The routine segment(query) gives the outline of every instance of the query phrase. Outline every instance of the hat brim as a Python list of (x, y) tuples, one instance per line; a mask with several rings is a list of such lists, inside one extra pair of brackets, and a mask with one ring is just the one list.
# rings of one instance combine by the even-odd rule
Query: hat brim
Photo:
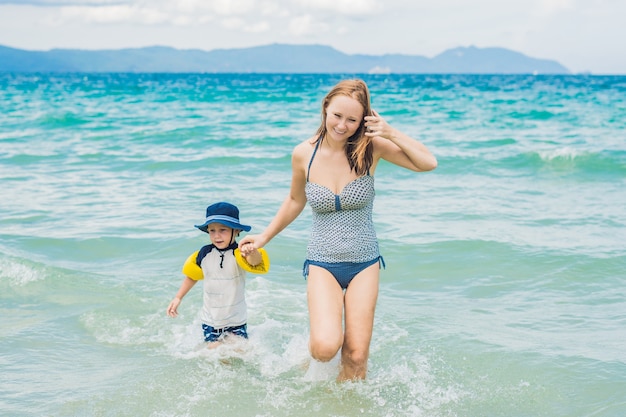
[(207, 228), (209, 224), (214, 223), (218, 223), (224, 225), (233, 229), (242, 230), (247, 232), (251, 230), (251, 226), (245, 225), (238, 222), (235, 218), (227, 216), (209, 216), (203, 224), (199, 225), (193, 225), (197, 228), (207, 233), (208, 233)]

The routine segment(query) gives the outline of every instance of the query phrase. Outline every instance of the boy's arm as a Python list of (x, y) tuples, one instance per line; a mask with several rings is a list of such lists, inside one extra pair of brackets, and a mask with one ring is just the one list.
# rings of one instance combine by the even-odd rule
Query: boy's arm
[(189, 277), (185, 277), (175, 297), (176, 298), (178, 298), (182, 300), (192, 287), (196, 284), (197, 280), (194, 280)]
[(177, 309), (181, 302), (184, 297), (195, 284), (197, 281), (192, 279), (188, 277), (185, 277), (177, 293), (173, 299), (170, 303), (166, 311), (168, 316), (172, 317), (176, 317), (178, 314)]

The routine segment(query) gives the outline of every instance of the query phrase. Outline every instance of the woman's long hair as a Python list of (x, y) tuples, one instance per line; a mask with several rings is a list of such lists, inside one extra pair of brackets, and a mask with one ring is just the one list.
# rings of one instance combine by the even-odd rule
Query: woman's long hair
[[(326, 113), (327, 107), (334, 97), (341, 95), (350, 97), (358, 101), (362, 106), (364, 110), (363, 116), (372, 115), (369, 90), (365, 82), (358, 79), (352, 80), (344, 80), (335, 85), (322, 101), (322, 122), (316, 133), (317, 141), (323, 140), (327, 132), (326, 125), (327, 114)], [(364, 136), (365, 130), (365, 120), (362, 119), (356, 132), (348, 139), (346, 147), (346, 154), (350, 167), (358, 175), (363, 175), (368, 174), (373, 161), (373, 147), (370, 136)]]

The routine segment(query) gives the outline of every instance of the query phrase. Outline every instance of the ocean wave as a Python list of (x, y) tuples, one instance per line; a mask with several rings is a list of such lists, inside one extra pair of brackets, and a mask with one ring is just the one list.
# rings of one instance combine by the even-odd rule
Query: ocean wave
[(461, 172), (471, 172), (475, 174), (493, 175), (500, 176), (504, 174), (508, 176), (527, 175), (527, 176), (538, 175), (544, 176), (551, 173), (556, 176), (571, 176), (581, 181), (607, 180), (622, 180), (626, 174), (626, 151), (618, 150), (600, 150), (596, 151), (568, 146), (534, 151), (525, 150), (516, 141), (503, 139), (471, 143), (456, 149), (445, 150), (445, 154), (441, 156), (437, 174), (457, 174)]
[(45, 279), (47, 272), (47, 268), (34, 262), (23, 259), (3, 256), (0, 256), (0, 279), (5, 285), (22, 287), (27, 285), (30, 283)]
[(555, 116), (555, 113), (549, 111), (543, 110), (531, 110), (526, 112), (522, 112), (516, 111), (508, 113), (507, 116), (516, 119), (540, 120), (547, 120)]
[(581, 180), (586, 180), (584, 174), (605, 175), (617, 178), (623, 178), (626, 173), (626, 151), (616, 150), (604, 150), (596, 152), (576, 149), (572, 147), (565, 147), (542, 151), (528, 155), (529, 160), (536, 159), (537, 155), (542, 166), (550, 168), (554, 170), (582, 174)]

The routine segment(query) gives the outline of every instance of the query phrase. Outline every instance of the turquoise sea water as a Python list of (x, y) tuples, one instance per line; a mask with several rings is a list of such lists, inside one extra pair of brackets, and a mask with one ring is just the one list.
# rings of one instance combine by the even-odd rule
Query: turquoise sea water
[(368, 379), (359, 383), (335, 384), (336, 364), (308, 363), (308, 322), (302, 266), (310, 220), (309, 209), (266, 247), (272, 259), (271, 273), (248, 280), (250, 342), (209, 351), (202, 346), (199, 313), (202, 292), (198, 286), (184, 299), (178, 319), (166, 318), (165, 309), (182, 280), (180, 269), (186, 256), (208, 241), (193, 225), (203, 220), (206, 205), (224, 199), (239, 205), (242, 220), (258, 232), (270, 221), (290, 186), (290, 149), (317, 129), (322, 96), (343, 76), (315, 75), (4, 74), (0, 78), (0, 412), (1, 416), (625, 416), (626, 406), (626, 77), (564, 76), (463, 76), (391, 75), (365, 76), (373, 95), (373, 107), (392, 124), (424, 142), (438, 156), (439, 166), (434, 172), (415, 174), (382, 162), (376, 174), (375, 222), (387, 268), (382, 271)]

